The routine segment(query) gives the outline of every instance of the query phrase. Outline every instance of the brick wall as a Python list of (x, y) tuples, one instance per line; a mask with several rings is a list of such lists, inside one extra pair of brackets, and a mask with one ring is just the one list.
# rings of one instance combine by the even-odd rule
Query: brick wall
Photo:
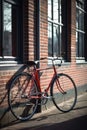
[(4, 70), (6, 71), (2, 70), (4, 71), (0, 71), (0, 108), (3, 108), (1, 107), (6, 108), (4, 107), (8, 106), (7, 98), (8, 94), (8, 89), (9, 85), (8, 87), (7, 84), (11, 78), (12, 76), (15, 72), (16, 71), (10, 71), (6, 70), (8, 71)]
[[(79, 86), (83, 86), (87, 84), (87, 65), (85, 64), (76, 64), (76, 2), (75, 0), (71, 1), (73, 0), (68, 0), (67, 3), (67, 13), (68, 11), (67, 18), (67, 23), (68, 21), (67, 28), (67, 44), (68, 42), (67, 52), (69, 64), (65, 65), (64, 65), (58, 69), (59, 72), (63, 72), (68, 74), (73, 78), (75, 82), (77, 87)], [(44, 57), (48, 56), (48, 39), (47, 35), (48, 31), (47, 14), (47, 0), (41, 0), (41, 6), (40, 10), (41, 8), (40, 21), (41, 21), (40, 28), (40, 57)], [(44, 87), (42, 86), (47, 86), (52, 76), (52, 70), (47, 70), (49, 71), (44, 71), (43, 75), (41, 77), (41, 86)], [(42, 63), (41, 61), (41, 67), (46, 67), (48, 66), (48, 62), (46, 60), (45, 63)]]
[[(77, 87), (87, 85), (87, 64), (76, 64), (76, 32), (75, 34), (76, 28), (76, 24), (75, 26), (76, 20), (75, 22), (76, 15), (75, 0), (68, 0), (68, 4), (67, 13), (68, 11), (67, 18), (68, 23), (67, 28), (67, 41), (68, 45), (67, 49), (68, 59), (69, 62), (67, 64), (63, 64), (59, 69), (58, 67), (58, 72), (63, 72), (68, 74), (73, 78), (75, 82)], [(23, 61), (32, 60), (36, 58), (36, 19), (36, 5), (35, 1), (37, 0), (24, 0), (23, 7)], [(48, 25), (47, 6), (47, 0), (40, 0), (40, 39), (40, 58), (49, 56), (48, 55)], [(9, 80), (17, 70), (17, 69), (15, 70), (0, 70), (0, 108), (5, 107), (3, 106), (8, 107), (7, 96), (7, 90), (6, 85)], [(51, 70), (45, 70), (42, 76), (41, 77), (41, 86), (47, 86), (47, 85), (51, 78), (53, 71)], [(40, 63), (40, 67), (48, 67), (48, 62), (46, 59), (44, 64), (43, 62)]]
[[(57, 70), (60, 72), (64, 72), (68, 74), (74, 79), (77, 86), (79, 86), (87, 84), (86, 78), (87, 76), (87, 65), (85, 64), (76, 64), (76, 20), (75, 22), (76, 15), (75, 0), (72, 1), (68, 0), (67, 11), (68, 12), (67, 17), (67, 23), (68, 21), (67, 28), (67, 42), (68, 44), (67, 49), (68, 61), (70, 61), (69, 64), (68, 64), (64, 66), (64, 65), (59, 69)], [(24, 56), (24, 60), (31, 60), (36, 59), (36, 12), (35, 1), (33, 0), (29, 0), (27, 4), (26, 3), (28, 1), (24, 2), (25, 4), (26, 4), (24, 8), (24, 12), (26, 19), (24, 23)], [(43, 57), (47, 57), (48, 55), (48, 36), (47, 38), (48, 32), (47, 9), (47, 0), (41, 0), (40, 3), (40, 58)], [(49, 82), (52, 74), (52, 70), (48, 70), (47, 72), (45, 71), (41, 78), (41, 85), (43, 86), (47, 86), (48, 80)], [(46, 60), (45, 63), (43, 63), (41, 62), (40, 66), (42, 67), (46, 67), (48, 66), (48, 62)], [(26, 6), (27, 5), (30, 7), (28, 9)], [(72, 12), (72, 16), (71, 14)]]

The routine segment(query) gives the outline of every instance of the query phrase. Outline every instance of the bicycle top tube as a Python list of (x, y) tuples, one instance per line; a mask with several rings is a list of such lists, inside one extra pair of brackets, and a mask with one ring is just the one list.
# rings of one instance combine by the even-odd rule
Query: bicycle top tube
[[(40, 72), (44, 70), (51, 69), (53, 69), (54, 70), (51, 81), (50, 82), (48, 86), (45, 90), (46, 90), (46, 92), (49, 90), (51, 82), (54, 76), (58, 74), (57, 73), (54, 61), (56, 60), (60, 60), (60, 59), (53, 57), (55, 58), (48, 58), (44, 57), (46, 58), (41, 58), (40, 60), (32, 61), (28, 61), (28, 62), (27, 66), (30, 67), (35, 67), (29, 70), (31, 71), (28, 72), (32, 72), (31, 73), (34, 77), (36, 81), (40, 91), (43, 91), (41, 89), (39, 77), (40, 75), (38, 74), (41, 74), (37, 72)], [(37, 65), (41, 60), (45, 60), (46, 59), (52, 60), (52, 65), (48, 67), (41, 68), (39, 67), (38, 69)], [(60, 66), (61, 66), (62, 63), (62, 59), (60, 64), (57, 65)]]

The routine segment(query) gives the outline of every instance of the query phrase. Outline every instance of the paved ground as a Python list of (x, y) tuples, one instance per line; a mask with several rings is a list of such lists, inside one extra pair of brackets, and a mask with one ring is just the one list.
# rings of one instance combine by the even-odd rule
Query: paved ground
[(8, 124), (10, 125), (0, 129), (1, 130), (87, 130), (87, 92), (85, 92), (85, 93), (79, 96), (78, 97), (77, 103), (73, 111), (67, 113), (63, 113), (54, 108), (43, 112), (39, 114), (37, 114), (29, 121), (23, 122), (15, 121), (10, 123), (12, 124)]

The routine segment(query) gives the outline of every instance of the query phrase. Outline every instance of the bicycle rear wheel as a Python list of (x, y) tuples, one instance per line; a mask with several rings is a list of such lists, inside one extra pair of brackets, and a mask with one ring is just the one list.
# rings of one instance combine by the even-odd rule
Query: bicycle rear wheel
[(51, 92), (50, 90), (51, 95), (53, 98), (52, 97), (53, 102), (57, 108), (58, 109), (63, 112), (68, 112), (73, 109), (74, 105), (75, 106), (77, 98), (77, 91), (76, 86), (74, 82), (71, 77), (66, 74), (60, 73), (62, 74), (58, 74), (54, 79), (52, 83)]
[(13, 115), (18, 119), (24, 121), (29, 119), (33, 116), (36, 111), (38, 104), (38, 99), (34, 98), (31, 98), (31, 95), (36, 95), (34, 94), (38, 92), (38, 91), (36, 83), (32, 77), (32, 75), (30, 75), (25, 72), (22, 73), (17, 75), (12, 81), (9, 88), (8, 95), (8, 100), (9, 106)]

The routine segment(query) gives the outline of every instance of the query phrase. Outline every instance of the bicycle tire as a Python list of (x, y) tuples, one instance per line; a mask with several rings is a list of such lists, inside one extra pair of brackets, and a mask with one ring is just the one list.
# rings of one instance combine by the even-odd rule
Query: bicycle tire
[[(29, 94), (39, 91), (38, 90), (35, 80), (31, 77), (33, 76), (25, 72), (23, 72), (15, 76), (10, 85), (8, 92), (8, 103), (11, 111), (14, 116), (19, 120), (24, 121), (28, 120), (33, 116), (36, 111), (38, 104), (38, 99), (31, 99), (31, 96)], [(30, 85), (31, 87), (31, 82), (33, 81), (33, 86), (31, 89)]]
[[(74, 82), (70, 76), (66, 74), (62, 73), (61, 73), (56, 76), (55, 77), (52, 82), (51, 89), (50, 88), (50, 93), (53, 98), (52, 97), (53, 102), (57, 109), (58, 109), (63, 112), (67, 112), (71, 111), (74, 107), (76, 103), (77, 99), (77, 91), (76, 86)], [(59, 84), (58, 88), (56, 84), (59, 80), (58, 86)]]

